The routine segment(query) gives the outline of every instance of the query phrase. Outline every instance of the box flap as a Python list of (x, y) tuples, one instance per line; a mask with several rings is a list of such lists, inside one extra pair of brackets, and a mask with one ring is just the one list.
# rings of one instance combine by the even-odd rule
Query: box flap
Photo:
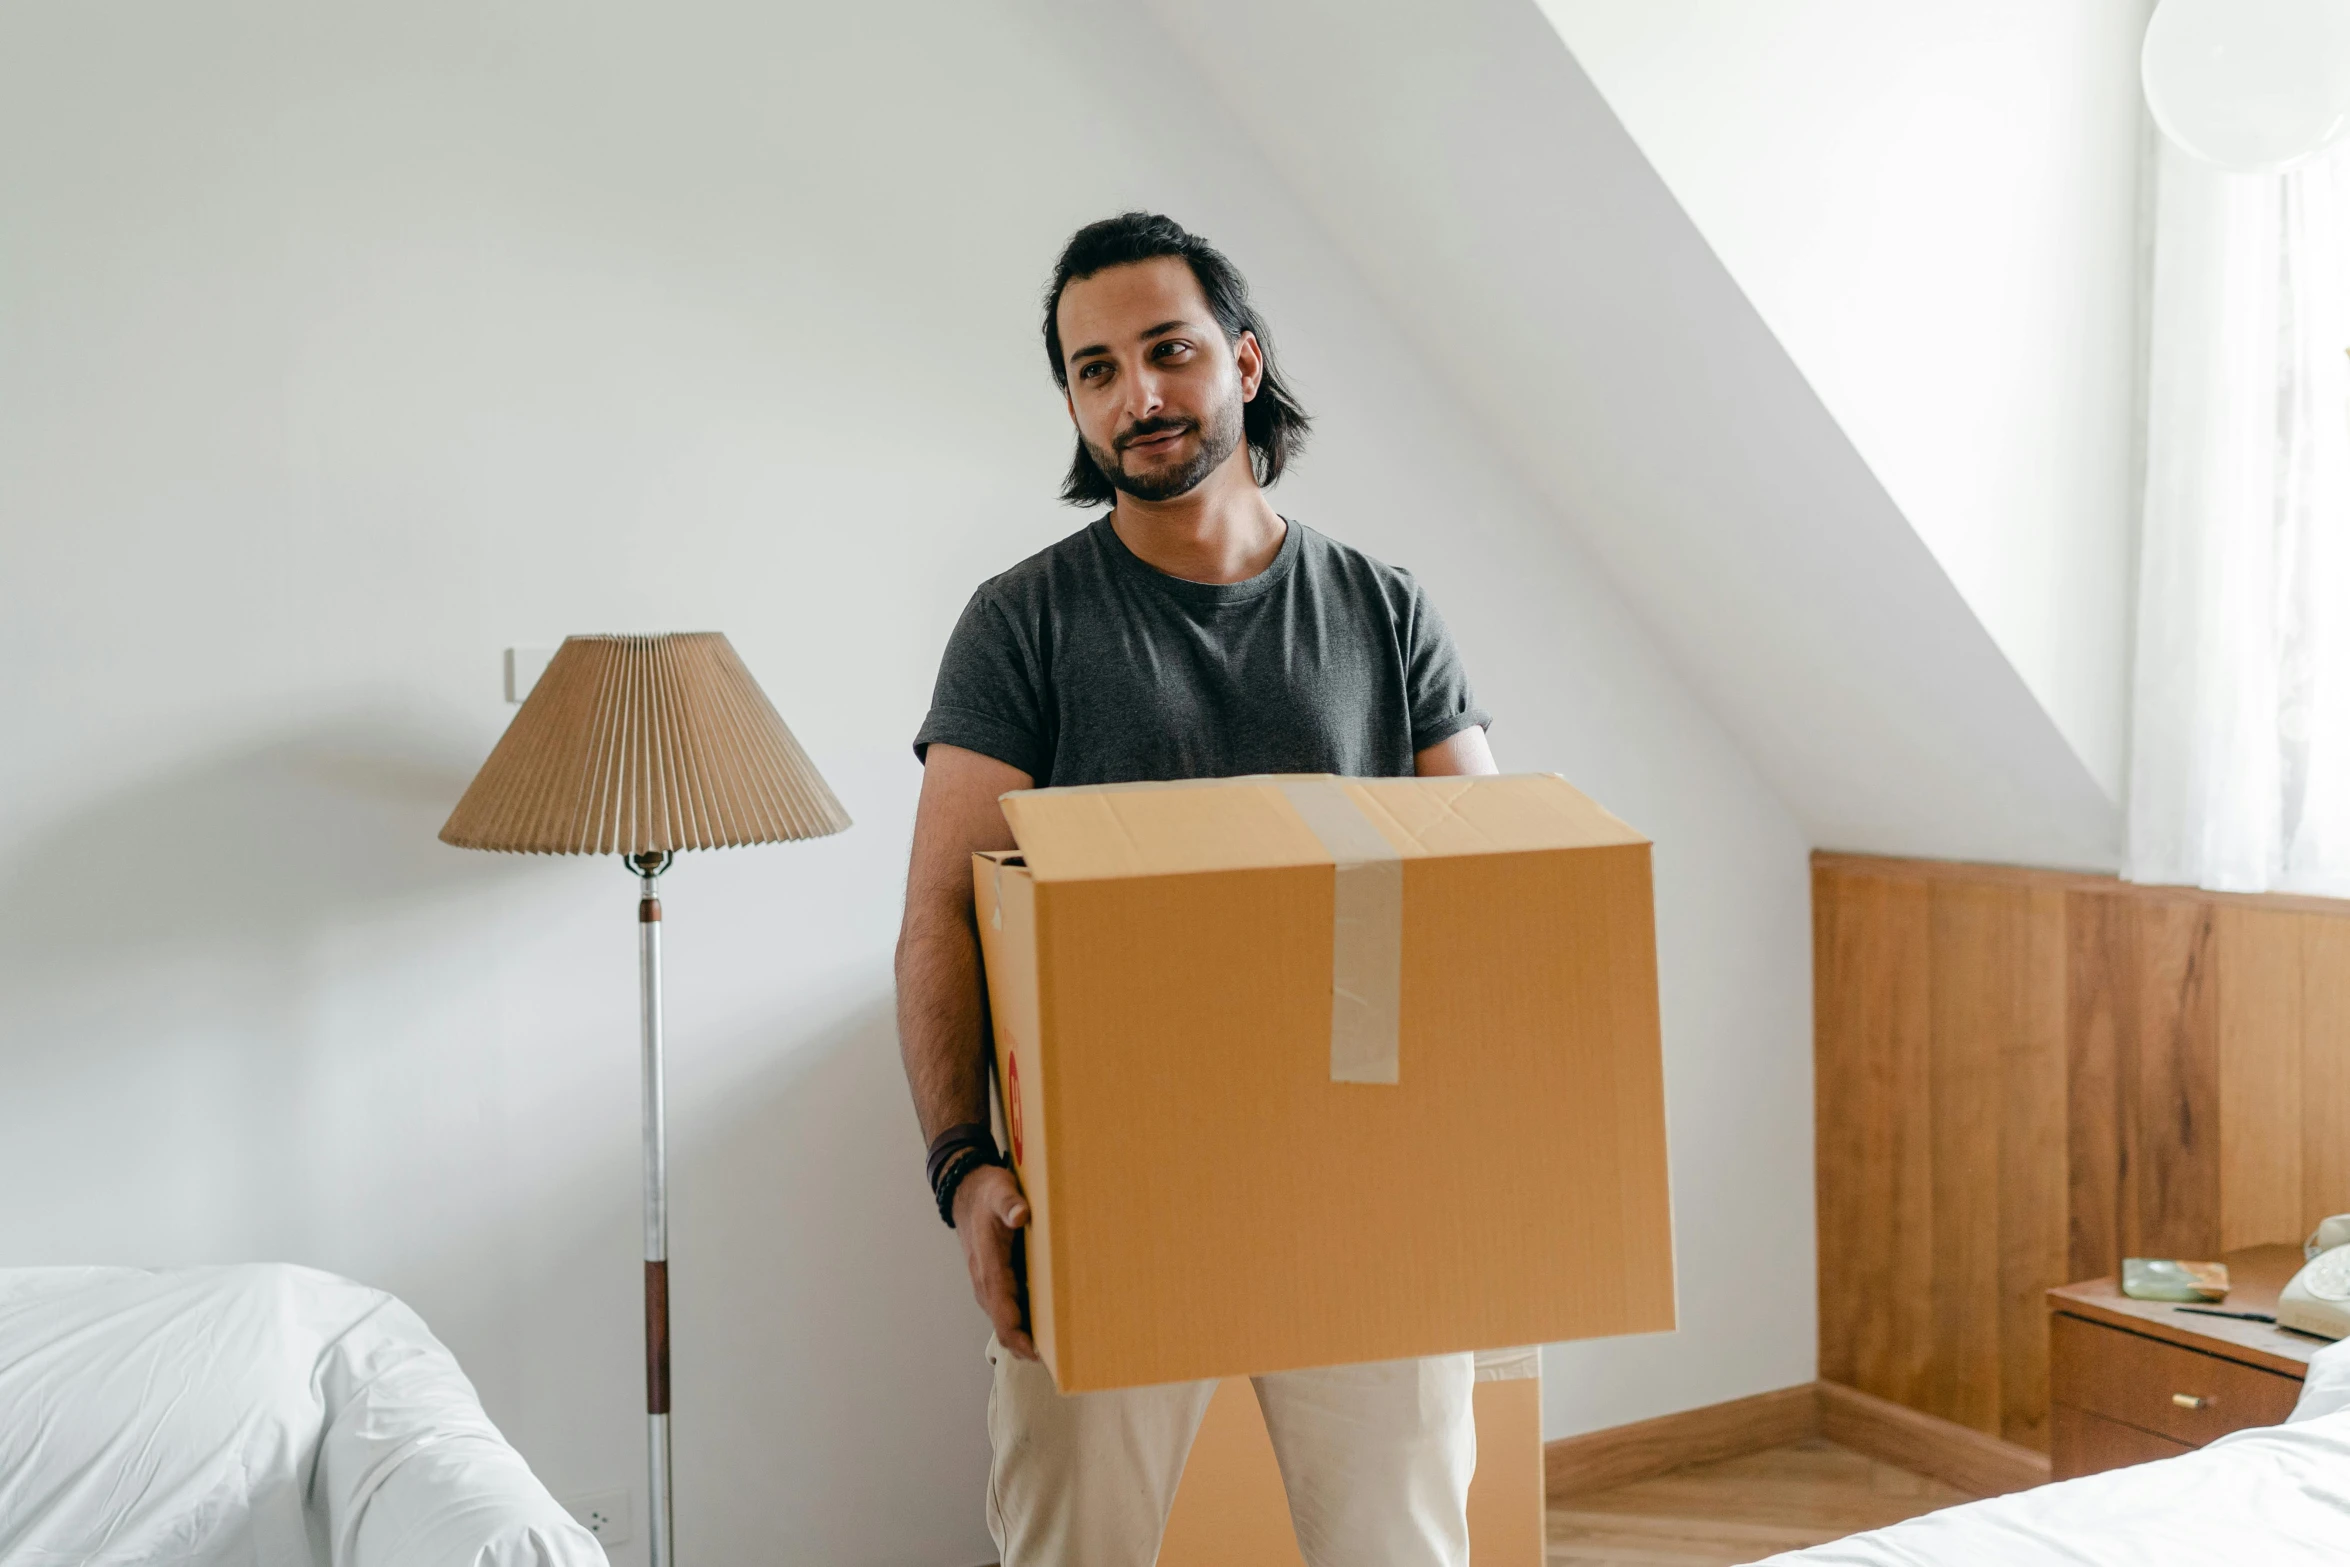
[(1336, 863), (1341, 857), (1292, 802), (1301, 785), (1326, 784), (1351, 804), (1400, 859), (1633, 845), (1647, 840), (1554, 774), (1357, 780), (1318, 775), (1289, 775), (1018, 791), (1001, 797), (1003, 810), (1030, 869), (1040, 883)]

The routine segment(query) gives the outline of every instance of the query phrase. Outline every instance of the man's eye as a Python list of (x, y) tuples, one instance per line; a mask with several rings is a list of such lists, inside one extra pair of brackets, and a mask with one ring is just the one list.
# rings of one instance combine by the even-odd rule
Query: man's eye
[(1081, 379), (1096, 379), (1107, 371), (1107, 366), (1099, 361), (1089, 363), (1081, 369), (1079, 373)]
[(1188, 356), (1192, 347), (1188, 342), (1172, 341), (1160, 345), (1159, 358), (1166, 359)]

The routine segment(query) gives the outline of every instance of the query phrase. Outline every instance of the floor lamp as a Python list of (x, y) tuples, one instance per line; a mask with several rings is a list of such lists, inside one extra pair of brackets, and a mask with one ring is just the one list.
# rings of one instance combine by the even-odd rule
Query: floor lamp
[(674, 1552), (671, 1495), (666, 1159), (658, 879), (679, 851), (829, 836), (851, 821), (722, 634), (695, 633), (652, 636), (573, 636), (556, 652), (439, 835), (458, 847), (498, 851), (620, 855), (638, 876), (643, 1094), (643, 1178), (650, 1567), (672, 1567)]

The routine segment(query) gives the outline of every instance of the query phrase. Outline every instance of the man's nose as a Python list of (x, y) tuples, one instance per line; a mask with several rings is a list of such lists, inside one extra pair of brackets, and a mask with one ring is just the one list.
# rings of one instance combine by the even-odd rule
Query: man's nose
[(1129, 423), (1154, 416), (1164, 405), (1160, 379), (1154, 371), (1146, 368), (1129, 377), (1128, 385), (1128, 405), (1125, 412)]

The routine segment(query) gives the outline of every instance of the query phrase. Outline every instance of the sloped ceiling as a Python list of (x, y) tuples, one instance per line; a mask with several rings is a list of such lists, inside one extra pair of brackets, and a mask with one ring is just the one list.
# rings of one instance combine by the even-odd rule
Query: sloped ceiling
[(1166, 38), (1207, 76), (1256, 145), (1384, 299), (1394, 319), (1603, 562), (1820, 847), (2106, 869), (2119, 860), (2120, 816), (1530, 0), (1150, 0)]

